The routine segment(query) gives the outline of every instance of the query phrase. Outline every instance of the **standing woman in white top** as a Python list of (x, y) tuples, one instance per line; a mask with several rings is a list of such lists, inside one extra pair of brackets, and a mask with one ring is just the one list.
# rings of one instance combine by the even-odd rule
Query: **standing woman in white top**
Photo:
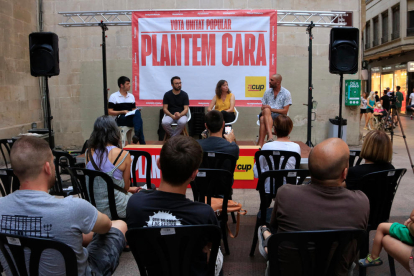
[[(279, 150), (295, 152), (301, 155), (301, 150), (299, 145), (291, 141), (289, 135), (293, 128), (293, 123), (291, 119), (287, 116), (281, 113), (274, 121), (273, 127), (277, 137), (275, 141), (265, 143), (262, 148), (262, 150)], [(260, 157), (261, 171), (262, 173), (269, 170), (269, 167), (264, 157), (262, 156)], [(290, 157), (286, 165), (285, 169), (295, 169), (296, 161), (294, 157)], [(268, 178), (265, 182), (265, 189), (266, 193), (270, 193), (270, 186), (269, 188), (270, 179)], [(258, 178), (257, 168), (255, 162), (253, 170), (255, 178)], [(283, 155), (280, 160), (279, 169), (284, 160)], [(286, 182), (284, 179), (284, 185)]]
[(367, 127), (367, 122), (368, 124), (367, 115), (367, 93), (365, 92), (363, 92), (361, 97), (360, 114), (360, 122), (362, 118), (362, 115), (364, 115), (365, 122), (365, 126), (364, 128), (366, 131)]

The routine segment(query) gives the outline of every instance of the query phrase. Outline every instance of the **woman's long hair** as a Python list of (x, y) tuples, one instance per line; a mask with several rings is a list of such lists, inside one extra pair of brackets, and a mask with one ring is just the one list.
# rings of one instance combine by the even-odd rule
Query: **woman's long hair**
[(375, 101), (375, 92), (373, 91), (371, 91), (369, 96), (369, 100), (370, 99)]
[(107, 144), (119, 147), (119, 143), (121, 138), (119, 130), (117, 125), (113, 117), (107, 115), (103, 115), (105, 116), (98, 117), (94, 124), (94, 128), (88, 142), (88, 159), (93, 162), (91, 152), (92, 148), (97, 155), (99, 161), (97, 166), (100, 167), (102, 163), (104, 153), (109, 154), (106, 148)]
[[(228, 82), (225, 80), (221, 80), (217, 83), (216, 87), (215, 92), (218, 99), (221, 99), (222, 92), (221, 87), (225, 82)], [(227, 93), (229, 94), (231, 93), (230, 89), (228, 89)]]

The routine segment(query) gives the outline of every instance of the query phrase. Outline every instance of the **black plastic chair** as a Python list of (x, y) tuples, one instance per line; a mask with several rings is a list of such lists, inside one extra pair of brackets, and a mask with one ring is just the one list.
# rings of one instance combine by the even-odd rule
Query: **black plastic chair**
[[(376, 230), (379, 224), (384, 222), (388, 222), (393, 200), (398, 188), (400, 182), (407, 170), (405, 169), (396, 169), (392, 170), (387, 170), (371, 173), (364, 176), (359, 180), (354, 190), (360, 190), (365, 193), (369, 200), (370, 204), (370, 213), (367, 230), (365, 235), (364, 242), (361, 248), (360, 255), (361, 258), (365, 258), (369, 252), (369, 232), (372, 230)], [(391, 275), (396, 275), (395, 272), (394, 259), (388, 255)], [(366, 275), (366, 268), (360, 267), (360, 275)]]
[(227, 237), (227, 223), (228, 219), (227, 208), (227, 204), (230, 197), (231, 189), (233, 183), (232, 180), (232, 176), (230, 172), (226, 170), (218, 169), (204, 169), (200, 168), (197, 176), (194, 181), (190, 183), (193, 193), (194, 197), (194, 201), (202, 202), (211, 205), (211, 197), (223, 198), (223, 202), (222, 211), (217, 217), (219, 221), (222, 233), (223, 243), (227, 254), (230, 254)]
[(68, 152), (72, 156), (74, 157), (80, 155), (84, 154), (88, 148), (88, 141), (90, 140), (86, 140), (83, 145), (82, 149), (80, 150), (72, 150)]
[(196, 225), (194, 226), (180, 226), (172, 228), (160, 227), (146, 227), (129, 229), (126, 234), (126, 237), (139, 269), (141, 276), (190, 276), (191, 272), (190, 267), (201, 262), (194, 262), (193, 259), (199, 257), (204, 246), (210, 241), (212, 245), (209, 260), (206, 270), (208, 276), (215, 276), (215, 264), (220, 242), (220, 230), (218, 226), (214, 225)]
[[(63, 183), (61, 175), (69, 174), (67, 170), (68, 167), (80, 167), (84, 164), (80, 163), (76, 163), (76, 157), (73, 156), (66, 151), (51, 150), (55, 158), (54, 160), (55, 164), (55, 169), (57, 181), (52, 189), (50, 189), (50, 194), (53, 195), (64, 196), (64, 197), (68, 196), (72, 194), (77, 194), (78, 192), (74, 189), (76, 189), (74, 185), (73, 186), (74, 180), (71, 176), (71, 182), (65, 185)], [(66, 187), (72, 186), (72, 191), (68, 188), (63, 188)]]
[[(299, 267), (302, 272), (301, 276), (325, 276), (336, 275), (335, 272), (344, 254), (349, 254), (349, 250), (353, 250), (353, 256), (356, 256), (363, 239), (365, 230), (326, 230), (314, 231), (292, 232), (278, 233), (271, 236), (268, 242), (268, 251), (270, 275), (280, 276), (283, 275), (280, 270), (281, 264), (279, 261), (279, 251), (290, 249), (280, 248), (284, 243), (288, 243), (288, 247), (296, 248), (290, 251), (297, 250), (297, 256), (292, 263), (283, 263), (284, 267)], [(351, 268), (352, 262), (351, 260), (348, 269)], [(292, 273), (288, 273), (284, 275), (292, 275)]]
[[(145, 151), (131, 150), (128, 149), (129, 154), (134, 157), (133, 161), (131, 165), (132, 171), (132, 179), (131, 186), (138, 187), (144, 186), (145, 184), (147, 185), (147, 189), (155, 189), (156, 187), (155, 185), (151, 183), (151, 176), (152, 160), (151, 155), (147, 152)], [(146, 159), (146, 168), (145, 172), (146, 178), (146, 182), (137, 182), (137, 178), (136, 173), (137, 168), (138, 160), (141, 156)]]
[[(350, 168), (355, 166), (360, 165), (363, 159), (363, 158), (360, 157), (361, 150), (350, 150), (349, 167)], [(355, 161), (356, 159), (356, 163)]]
[[(66, 275), (78, 275), (78, 270), (76, 254), (69, 246), (61, 242), (45, 238), (32, 237), (12, 235), (13, 234), (0, 233), (0, 249), (6, 261), (13, 276), (26, 275), (39, 276), (39, 262), (43, 251), (47, 249), (53, 249), (61, 253), (65, 263)], [(26, 262), (26, 257), (24, 252), (24, 248), (30, 248), (30, 260)], [(29, 271), (27, 271), (26, 264), (27, 263), (29, 264)], [(10, 254), (6, 247), (10, 249)]]
[(111, 214), (110, 220), (118, 220), (122, 219), (117, 214), (114, 189), (115, 184), (110, 176), (103, 172), (92, 170), (80, 168), (66, 168), (70, 174), (74, 178), (74, 182), (78, 190), (79, 197), (80, 197), (88, 201), (94, 206), (96, 207), (96, 205), (93, 186), (94, 186), (94, 181), (96, 177), (102, 178), (107, 185), (108, 197), (110, 216)]
[(10, 153), (12, 146), (14, 142), (12, 139), (0, 139), (0, 151), (3, 158), (3, 161), (6, 167), (7, 168), (11, 168), (10, 159)]
[[(295, 169), (299, 169), (301, 157), (298, 153), (289, 151), (275, 150), (260, 150), (255, 153), (255, 159), (258, 176), (262, 175), (261, 169), (264, 164), (262, 160), (260, 160), (264, 158), (268, 166), (269, 170), (281, 170), (285, 169), (288, 161), (291, 157), (295, 158)], [(281, 157), (285, 158), (281, 163)], [(270, 161), (273, 160), (273, 163)]]
[[(234, 181), (234, 173), (237, 162), (237, 158), (232, 155), (223, 153), (211, 152), (204, 152), (203, 155), (203, 159), (200, 168), (219, 169), (224, 169), (229, 171), (232, 175), (232, 181)], [(233, 211), (231, 214), (233, 222), (234, 223), (236, 223), (235, 213), (234, 215)], [(231, 190), (231, 194), (229, 199), (232, 199), (233, 190)]]
[(20, 188), (20, 184), (19, 180), (14, 174), (12, 169), (0, 169), (0, 181), (1, 179), (0, 188), (0, 193), (2, 197), (4, 197)]
[[(277, 170), (267, 171), (261, 174), (259, 178), (256, 190), (258, 190), (260, 198), (260, 207), (259, 211), (257, 215), (256, 222), (252, 244), (250, 254), (250, 256), (254, 256), (258, 238), (258, 227), (262, 225), (269, 225), (270, 221), (270, 215), (273, 209), (274, 208), (269, 208), (273, 200), (276, 196), (278, 188), (282, 186), (285, 178), (287, 184), (294, 184), (298, 185), (303, 184), (304, 181), (310, 174), (309, 170), (301, 169), (297, 169), (293, 170)], [(270, 183), (269, 187), (270, 189), (270, 193), (265, 193), (265, 183), (267, 178), (270, 178)]]

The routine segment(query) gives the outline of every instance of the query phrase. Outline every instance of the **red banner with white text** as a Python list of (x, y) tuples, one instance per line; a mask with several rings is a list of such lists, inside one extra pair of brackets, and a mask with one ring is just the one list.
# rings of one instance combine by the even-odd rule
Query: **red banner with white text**
[(269, 76), (276, 73), (277, 17), (277, 10), (215, 10), (203, 11), (199, 10), (185, 11), (141, 11), (132, 13), (132, 90), (138, 106), (161, 106), (163, 97), (166, 92), (172, 89), (170, 79), (174, 76), (180, 76), (182, 84), (182, 89), (188, 93), (191, 106), (207, 106), (215, 94), (215, 88), (218, 81), (222, 79), (227, 81), (230, 89), (236, 99), (236, 106), (260, 106), (262, 96), (268, 85)]

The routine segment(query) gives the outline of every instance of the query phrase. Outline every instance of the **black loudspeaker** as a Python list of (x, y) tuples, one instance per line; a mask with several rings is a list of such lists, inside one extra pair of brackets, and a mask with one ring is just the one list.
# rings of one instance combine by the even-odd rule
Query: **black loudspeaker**
[(30, 64), (31, 72), (31, 76), (54, 76), (59, 75), (60, 71), (59, 66), (59, 56), (58, 41), (58, 37), (55, 33), (47, 32), (37, 32), (29, 35)]
[(353, 74), (358, 71), (359, 45), (359, 29), (347, 27), (341, 28), (332, 28), (330, 34), (329, 57), (329, 69), (330, 73), (335, 74)]

